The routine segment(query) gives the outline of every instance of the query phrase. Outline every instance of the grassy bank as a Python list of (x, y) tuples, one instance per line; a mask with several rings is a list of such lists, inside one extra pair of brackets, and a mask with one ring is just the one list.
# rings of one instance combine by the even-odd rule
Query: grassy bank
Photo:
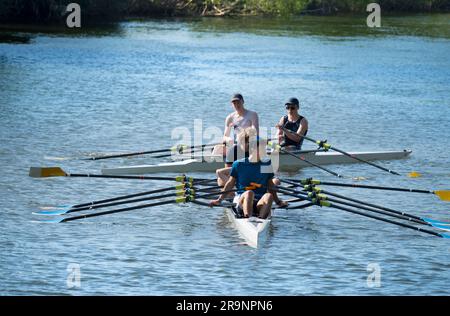
[(281, 16), (307, 14), (314, 14), (329, 15), (349, 12), (364, 13), (367, 3), (376, 2), (380, 4), (383, 12), (395, 11), (400, 12), (437, 12), (450, 11), (450, 0), (314, 0), (0, 0), (0, 22), (39, 23), (59, 22), (64, 20), (67, 3), (75, 2), (80, 4), (84, 21), (107, 20), (118, 20), (129, 16), (141, 17), (192, 16), (224, 16), (247, 15), (260, 15)]

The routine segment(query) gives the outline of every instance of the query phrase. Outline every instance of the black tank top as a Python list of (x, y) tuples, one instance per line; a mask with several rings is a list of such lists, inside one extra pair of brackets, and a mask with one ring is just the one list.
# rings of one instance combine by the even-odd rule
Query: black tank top
[[(294, 122), (290, 122), (287, 115), (286, 114), (283, 118), (283, 126), (287, 129), (294, 132), (295, 134), (298, 130), (301, 122), (304, 117), (300, 115), (298, 119)], [(285, 136), (284, 139), (284, 146), (295, 146), (299, 149), (300, 149), (303, 143), (304, 138), (301, 138), (299, 142), (296, 142)], [(306, 130), (304, 136), (306, 136), (308, 131), (309, 130)]]

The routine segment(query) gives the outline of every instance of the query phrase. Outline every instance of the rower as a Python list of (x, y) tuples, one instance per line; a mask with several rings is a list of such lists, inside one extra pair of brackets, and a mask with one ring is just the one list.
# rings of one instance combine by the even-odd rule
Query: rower
[[(230, 191), (235, 185), (237, 189), (233, 202), (240, 213), (241, 211), (244, 217), (257, 216), (264, 219), (270, 216), (272, 204), (274, 201), (281, 206), (285, 206), (288, 204), (278, 198), (274, 188), (274, 174), (267, 169), (272, 167), (270, 160), (262, 161), (261, 158), (265, 156), (267, 140), (259, 139), (256, 129), (251, 127), (241, 131), (238, 136), (241, 149), (249, 152), (249, 157), (237, 160), (232, 164), (230, 176), (222, 191)], [(221, 201), (225, 199), (227, 194), (222, 193), (216, 200), (209, 201), (210, 206), (220, 205)], [(251, 190), (244, 190), (251, 185), (255, 182), (261, 186)]]
[[(235, 111), (227, 116), (225, 120), (225, 126), (223, 140), (225, 146), (221, 145), (214, 147), (213, 153), (221, 152), (225, 159), (225, 167), (216, 171), (219, 186), (224, 186), (229, 178), (232, 163), (236, 160), (247, 156), (249, 155), (242, 151), (236, 142), (237, 136), (239, 132), (246, 128), (252, 127), (256, 129), (257, 134), (259, 134), (259, 121), (258, 114), (253, 111), (245, 109), (244, 104), (244, 99), (241, 93), (237, 93), (232, 96), (231, 101), (233, 107)], [(232, 129), (234, 138), (230, 137)]]
[(281, 118), (279, 122), (276, 126), (278, 129), (278, 139), (280, 146), (284, 147), (289, 150), (301, 150), (304, 138), (300, 136), (306, 136), (308, 131), (308, 121), (304, 117), (299, 114), (299, 102), (297, 98), (290, 98), (285, 104), (287, 114)]

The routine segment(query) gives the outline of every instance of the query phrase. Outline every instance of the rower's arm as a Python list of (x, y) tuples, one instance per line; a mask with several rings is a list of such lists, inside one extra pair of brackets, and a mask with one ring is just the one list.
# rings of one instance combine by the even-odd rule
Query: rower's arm
[(258, 136), (259, 134), (259, 118), (257, 113), (255, 111), (255, 115), (252, 122), (255, 129), (256, 129), (257, 133)]
[[(277, 134), (278, 139), (278, 143), (281, 144), (283, 140), (283, 131), (280, 129), (278, 129)], [(282, 116), (278, 124), (278, 126), (283, 126), (284, 120)]]
[(271, 193), (274, 199), (274, 202), (279, 205), (280, 203), (281, 205), (282, 201), (278, 196), (276, 189), (276, 184), (273, 182), (278, 180), (274, 179), (276, 178), (271, 178), (268, 182), (268, 192)]
[(232, 127), (233, 127), (231, 118), (229, 115), (225, 120), (225, 125), (223, 139), (224, 142), (229, 142), (231, 140), (230, 136)]
[[(229, 191), (232, 190), (236, 183), (236, 179), (232, 176), (231, 175), (229, 179), (226, 183), (222, 191), (223, 192)], [(221, 193), (218, 199), (221, 201), (225, 198), (226, 194)]]
[(286, 136), (287, 137), (292, 140), (296, 142), (298, 142), (303, 138), (300, 136), (303, 136), (308, 128), (308, 121), (304, 118), (303, 118), (300, 123), (300, 126), (297, 132), (293, 132), (286, 129), (284, 129)]

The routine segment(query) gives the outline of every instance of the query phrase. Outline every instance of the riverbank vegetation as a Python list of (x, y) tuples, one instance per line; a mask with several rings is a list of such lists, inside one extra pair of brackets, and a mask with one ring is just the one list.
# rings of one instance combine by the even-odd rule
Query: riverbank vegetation
[(450, 0), (314, 0), (0, 0), (0, 22), (21, 22), (42, 23), (62, 21), (66, 14), (65, 10), (68, 3), (75, 2), (81, 6), (83, 18), (89, 20), (117, 20), (129, 17), (162, 17), (185, 16), (222, 16), (255, 15), (282, 16), (308, 14), (330, 15), (353, 12), (358, 13), (365, 13), (366, 5), (371, 2), (376, 2), (380, 4), (383, 12), (441, 12), (450, 11)]

